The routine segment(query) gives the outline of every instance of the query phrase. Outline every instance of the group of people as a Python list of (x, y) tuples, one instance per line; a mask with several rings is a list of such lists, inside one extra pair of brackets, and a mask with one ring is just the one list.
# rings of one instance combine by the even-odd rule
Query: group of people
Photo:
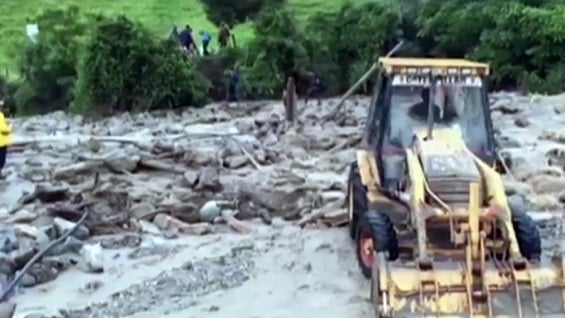
[[(192, 28), (188, 24), (180, 33), (176, 25), (175, 25), (171, 31), (170, 37), (179, 43), (180, 47), (189, 54), (194, 55), (200, 55), (199, 49), (194, 36)], [(218, 41), (220, 48), (227, 47), (231, 38), (233, 36), (230, 28), (227, 23), (222, 23), (219, 30)], [(206, 56), (210, 55), (209, 47), (213, 37), (207, 32), (203, 30), (199, 32), (202, 44), (202, 55)]]
[[(194, 36), (193, 30), (190, 25), (186, 25), (184, 29), (179, 32), (176, 24), (171, 31), (170, 35), (171, 39), (178, 42), (182, 50), (186, 51), (189, 55), (200, 55), (199, 47)], [(309, 72), (305, 100), (307, 105), (308, 99), (313, 97), (318, 99), (318, 103), (320, 103), (319, 96), (325, 89), (318, 74), (314, 72)], [(237, 93), (240, 80), (240, 71), (237, 64), (228, 71), (229, 76), (228, 89), (226, 99), (229, 102), (238, 102), (239, 98)], [(218, 44), (220, 48), (224, 48), (228, 46), (231, 38), (233, 40), (233, 34), (228, 24), (224, 22), (220, 24), (218, 35)], [(207, 56), (211, 54), (209, 47), (213, 37), (207, 32), (202, 30), (199, 33), (202, 44), (202, 55)]]

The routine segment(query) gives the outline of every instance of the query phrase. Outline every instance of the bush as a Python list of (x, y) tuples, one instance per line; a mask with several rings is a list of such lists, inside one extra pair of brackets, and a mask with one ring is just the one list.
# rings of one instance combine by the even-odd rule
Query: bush
[(562, 53), (565, 48), (565, 5), (551, 8), (535, 8), (519, 4), (509, 4), (502, 7), (494, 28), (484, 31), (481, 38), (482, 43), (476, 55), (479, 59), (488, 60), (496, 71), (492, 77), (496, 85), (500, 87), (520, 85), (526, 89), (551, 93), (556, 93), (565, 89), (564, 78), (562, 74), (564, 62), (562, 58)]
[(240, 0), (236, 1), (230, 0), (202, 0), (205, 10), (207, 18), (214, 24), (219, 25), (223, 22), (233, 25), (238, 23), (242, 23), (249, 19), (255, 18), (262, 9), (274, 5), (279, 5), (285, 3), (285, 0)]
[[(209, 86), (208, 96), (213, 100), (225, 100), (227, 95), (228, 82), (228, 78), (226, 71), (233, 67), (235, 63), (239, 61), (243, 58), (244, 54), (240, 49), (229, 47), (219, 51), (218, 55), (204, 56), (197, 59), (197, 70), (208, 80)], [(248, 97), (244, 92), (240, 96)], [(245, 83), (239, 87), (245, 88)]]
[(10, 82), (6, 79), (0, 75), (0, 99), (3, 100), (4, 104), (1, 110), (6, 116), (11, 116), (16, 114), (16, 107), (14, 99), (14, 96), (19, 87), (19, 84), (15, 82)]
[(69, 92), (76, 76), (76, 71), (75, 67), (81, 46), (80, 37), (86, 30), (88, 22), (80, 19), (78, 9), (75, 5), (66, 9), (48, 10), (36, 17), (40, 30), (36, 43), (28, 43), (25, 47), (19, 63), (22, 79), (22, 84), (15, 95), (18, 112), (20, 114), (43, 113), (59, 109), (64, 109), (70, 101)]
[(310, 61), (306, 47), (307, 40), (304, 32), (292, 11), (282, 6), (278, 7), (274, 6), (267, 9), (260, 14), (254, 24), (255, 37), (249, 45), (243, 71), (249, 84), (246, 90), (247, 94), (259, 98), (265, 98), (280, 97), (286, 78), (297, 73), (303, 73), (310, 65)]
[(508, 89), (519, 87), (528, 90), (547, 92), (556, 92), (564, 88), (560, 70), (564, 67), (559, 52), (564, 48), (565, 30), (565, 8), (561, 1), (545, 0), (516, 0), (508, 1), (501, 5), (499, 1), (491, 0), (453, 0), (449, 1), (435, 0), (422, 1), (418, 22), (421, 32), (420, 36), (434, 39), (433, 55), (451, 57), (468, 57), (489, 62), (494, 71), (491, 77), (492, 87)]
[(76, 112), (105, 114), (122, 111), (143, 111), (163, 107), (169, 108), (192, 105), (198, 106), (206, 102), (208, 88), (206, 82), (196, 70), (194, 62), (179, 49), (177, 44), (168, 40), (157, 40), (144, 28), (122, 16), (112, 19), (102, 19), (95, 24), (91, 35), (86, 43), (84, 52), (78, 66), (78, 77), (75, 89), (75, 98), (71, 109)]
[(337, 12), (322, 13), (315, 15), (309, 20), (308, 29), (313, 39), (313, 45), (311, 54), (316, 70), (323, 75), (330, 84), (335, 83), (334, 87), (329, 87), (332, 91), (339, 92), (345, 91), (365, 73), (381, 54), (382, 56), (398, 42), (400, 20), (398, 14), (378, 2), (359, 3), (347, 3)]

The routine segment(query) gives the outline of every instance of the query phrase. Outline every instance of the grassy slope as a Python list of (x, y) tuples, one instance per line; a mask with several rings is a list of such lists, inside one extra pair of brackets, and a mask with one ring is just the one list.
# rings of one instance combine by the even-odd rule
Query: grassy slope
[[(163, 36), (167, 35), (172, 25), (176, 23), (180, 26), (190, 24), (195, 31), (207, 30), (215, 35), (216, 29), (214, 25), (207, 20), (199, 0), (91, 0), (0, 0), (0, 37), (1, 41), (0, 50), (0, 69), (14, 69), (14, 62), (16, 54), (14, 50), (14, 43), (25, 40), (25, 25), (28, 18), (33, 17), (44, 9), (73, 4), (78, 6), (85, 11), (98, 11), (110, 14), (124, 14), (131, 18), (141, 22), (158, 35)], [(306, 19), (310, 14), (323, 10), (329, 10), (339, 6), (348, 0), (288, 0), (291, 6), (295, 9), (300, 20)], [(250, 22), (235, 27), (236, 38), (240, 44), (249, 41), (253, 36)]]

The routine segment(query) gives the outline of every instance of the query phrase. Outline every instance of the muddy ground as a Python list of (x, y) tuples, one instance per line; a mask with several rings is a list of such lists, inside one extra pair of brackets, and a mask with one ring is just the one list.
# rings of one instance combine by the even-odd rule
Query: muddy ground
[[(89, 216), (78, 231), (42, 259), (22, 281), (12, 298), (18, 305), (16, 317), (273, 317), (288, 317), (301, 314), (312, 317), (369, 317), (368, 286), (357, 269), (353, 248), (343, 227), (345, 210), (342, 206), (348, 165), (354, 158), (353, 148), (360, 142), (368, 100), (360, 98), (347, 103), (345, 114), (335, 121), (321, 120), (337, 101), (328, 99), (319, 106), (300, 107), (299, 121), (291, 126), (285, 122), (282, 104), (278, 102), (249, 103), (236, 106), (211, 105), (203, 109), (135, 115), (126, 114), (98, 121), (57, 113), (46, 116), (14, 120), (15, 140), (3, 173), (0, 217), (3, 221), (0, 274), (10, 277), (37, 251), (62, 235), (87, 211)], [(511, 158), (514, 178), (504, 177), (511, 200), (522, 200), (543, 226), (544, 246), (549, 254), (561, 241), (551, 218), (561, 216), (565, 185), (564, 169), (565, 163), (565, 96), (519, 96), (507, 92), (491, 96), (497, 138)]]

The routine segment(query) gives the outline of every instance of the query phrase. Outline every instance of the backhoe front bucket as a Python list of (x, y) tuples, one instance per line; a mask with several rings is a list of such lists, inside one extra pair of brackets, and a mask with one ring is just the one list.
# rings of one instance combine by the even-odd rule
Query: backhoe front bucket
[(416, 264), (387, 263), (386, 258), (381, 255), (375, 255), (379, 260), (373, 271), (373, 288), (378, 294), (373, 297), (375, 308), (381, 311), (381, 317), (404, 317), (403, 314), (414, 313), (418, 317), (525, 317), (565, 317), (565, 286), (563, 272), (564, 256), (560, 255), (551, 260), (547, 260), (537, 265), (528, 263), (518, 266), (509, 262), (487, 261), (482, 276), (488, 291), (483, 295), (470, 293), (471, 288), (467, 284), (467, 272), (465, 263), (445, 262), (434, 262), (429, 269), (419, 269)]
[(524, 260), (502, 261), (490, 256), (485, 247), (485, 235), (479, 229), (479, 184), (472, 183), (469, 190), (470, 194), (467, 225), (464, 230), (466, 235), (465, 258), (461, 259), (441, 261), (422, 258), (410, 264), (388, 263), (383, 253), (375, 253), (375, 259), (379, 260), (373, 265), (371, 295), (378, 317), (394, 317), (396, 313), (406, 312), (413, 313), (420, 317), (436, 317), (440, 316), (457, 317), (517, 317), (521, 318), (540, 317), (565, 317), (565, 255), (561, 253), (550, 260), (543, 260), (535, 265)]

